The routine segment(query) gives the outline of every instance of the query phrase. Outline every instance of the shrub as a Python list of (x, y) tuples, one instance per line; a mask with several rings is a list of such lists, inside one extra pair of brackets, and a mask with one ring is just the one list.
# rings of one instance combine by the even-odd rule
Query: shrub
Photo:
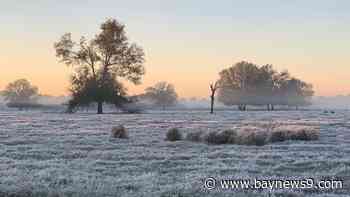
[(262, 146), (268, 143), (269, 134), (265, 131), (259, 131), (261, 132), (257, 131), (259, 132), (255, 132), (254, 138), (253, 143), (254, 141), (254, 145), (261, 146)]
[(233, 130), (229, 129), (231, 130), (225, 130), (221, 132), (213, 131), (210, 132), (206, 134), (204, 138), (205, 142), (209, 143), (210, 144), (234, 144), (236, 141), (237, 135), (236, 131), (232, 129)]
[(114, 138), (128, 138), (128, 134), (127, 131), (123, 125), (118, 125), (120, 126), (113, 127), (111, 132), (111, 136)]
[(237, 139), (238, 135), (237, 131), (234, 129), (228, 129), (226, 130), (225, 130), (219, 133), (219, 134), (223, 140), (224, 139), (225, 139), (225, 143), (232, 144), (233, 144), (237, 143)]
[(260, 128), (256, 127), (245, 126), (240, 128), (239, 129), (237, 137), (237, 144), (248, 145), (257, 145), (259, 146), (264, 145), (267, 143), (268, 139), (268, 133), (267, 131)]
[(251, 140), (252, 142), (253, 136), (254, 135), (252, 130), (244, 129), (245, 128), (240, 128), (238, 132), (236, 143), (242, 145), (250, 145)]
[[(281, 133), (279, 135), (283, 134), (283, 140), (303, 140), (307, 141), (320, 139), (319, 138), (319, 129), (315, 127), (308, 126), (288, 125), (284, 125), (276, 128), (275, 129), (273, 133), (275, 134), (274, 139), (274, 140), (277, 138), (277, 134), (275, 133)], [(273, 141), (272, 138), (271, 141)]]
[(310, 129), (307, 133), (306, 131), (307, 135), (307, 140), (318, 140), (320, 136), (320, 132), (319, 128), (314, 128)]
[(280, 130), (274, 130), (270, 132), (270, 136), (269, 141), (273, 143), (274, 142), (280, 142), (285, 141), (285, 134)]
[(263, 145), (267, 143), (267, 139), (268, 137), (267, 132), (264, 132), (255, 127), (241, 127), (243, 128), (238, 128), (225, 130), (220, 132), (214, 131), (212, 131), (206, 134), (203, 140), (209, 144), (231, 144), (252, 145)]
[(173, 128), (169, 129), (166, 135), (166, 140), (169, 141), (178, 141), (183, 139), (183, 138), (182, 134), (178, 128)]
[(307, 126), (290, 125), (272, 124), (258, 126), (251, 126), (245, 125), (232, 129), (224, 130), (220, 132), (218, 131), (212, 131), (205, 134), (205, 135), (200, 131), (188, 133), (186, 137), (187, 140), (196, 142), (203, 141), (209, 144), (230, 144), (251, 145), (262, 146), (268, 143), (281, 142), (287, 140), (317, 140), (319, 137), (319, 129), (315, 127)]
[(224, 144), (226, 143), (225, 139), (222, 138), (217, 131), (211, 131), (207, 133), (204, 138), (205, 142), (209, 143), (210, 144)]
[(201, 142), (203, 139), (203, 135), (204, 135), (202, 131), (193, 131), (195, 132), (191, 132), (187, 133), (186, 138), (186, 140), (194, 142)]

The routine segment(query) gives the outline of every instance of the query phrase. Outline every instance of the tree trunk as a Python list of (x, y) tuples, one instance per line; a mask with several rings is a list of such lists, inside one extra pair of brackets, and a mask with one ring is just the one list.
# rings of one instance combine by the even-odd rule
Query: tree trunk
[(246, 105), (244, 104), (239, 104), (238, 107), (239, 111), (246, 111), (247, 109)]
[(214, 107), (215, 93), (218, 88), (219, 88), (218, 83), (219, 82), (215, 82), (215, 84), (210, 84), (211, 96), (210, 94), (211, 102), (211, 107), (210, 112), (212, 115), (214, 111)]
[(212, 95), (211, 98), (211, 108), (210, 113), (213, 114), (214, 106), (214, 95)]
[(103, 114), (103, 102), (102, 101), (98, 101), (98, 105), (97, 114)]

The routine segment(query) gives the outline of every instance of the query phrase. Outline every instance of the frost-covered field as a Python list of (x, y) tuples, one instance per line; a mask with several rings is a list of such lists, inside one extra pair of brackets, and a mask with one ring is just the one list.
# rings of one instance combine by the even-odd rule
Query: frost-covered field
[[(103, 115), (87, 114), (64, 114), (56, 113), (0, 111), (0, 196), (138, 196), (295, 196), (350, 196), (350, 111), (338, 111), (334, 114), (317, 111), (259, 112), (219, 112), (214, 115), (199, 111), (194, 112), (184, 111), (162, 113), (156, 112), (145, 114), (107, 114)], [(167, 130), (172, 127), (182, 128), (184, 132), (200, 129), (209, 129), (214, 130), (230, 128), (238, 124), (246, 124), (267, 123), (272, 121), (286, 124), (320, 126), (320, 136), (319, 141), (288, 141), (262, 146), (224, 145), (210, 145), (185, 141), (169, 142), (164, 140)], [(344, 179), (344, 188), (330, 191), (308, 190), (292, 195), (290, 190), (268, 191), (270, 190), (254, 191), (221, 190), (206, 191), (203, 186), (203, 181), (206, 177), (225, 178), (260, 178), (285, 178)], [(110, 134), (111, 127), (124, 124), (129, 132), (130, 139), (111, 139)]]

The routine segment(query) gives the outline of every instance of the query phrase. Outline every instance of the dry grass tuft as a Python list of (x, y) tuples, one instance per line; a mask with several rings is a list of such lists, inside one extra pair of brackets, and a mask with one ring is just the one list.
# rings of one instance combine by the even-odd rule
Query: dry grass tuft
[(268, 132), (265, 130), (261, 128), (255, 127), (246, 126), (239, 128), (238, 132), (237, 143), (237, 144), (246, 145), (255, 145), (259, 146), (264, 145), (269, 141), (267, 141), (268, 137)]
[(111, 132), (111, 136), (114, 138), (120, 138), (124, 139), (128, 138), (128, 134), (127, 131), (123, 125), (118, 125), (120, 126), (113, 127)]
[(269, 123), (264, 125), (254, 126), (245, 125), (231, 129), (220, 131), (211, 131), (207, 133), (204, 133), (200, 131), (188, 133), (186, 137), (186, 140), (198, 142), (202, 141), (211, 144), (229, 144), (250, 145), (261, 146), (265, 145), (269, 143), (280, 142), (288, 140), (303, 140), (307, 141), (312, 140), (317, 140), (319, 137), (319, 129), (316, 127), (308, 126), (290, 125), (286, 125)]
[(204, 132), (203, 132), (199, 130), (200, 131), (196, 131), (187, 133), (186, 138), (186, 140), (194, 142), (200, 142), (202, 141), (204, 136)]
[(285, 135), (283, 131), (279, 130), (274, 130), (270, 132), (270, 136), (269, 141), (273, 143), (274, 142), (280, 142), (285, 141)]
[(319, 138), (319, 128), (315, 127), (308, 126), (290, 125), (283, 125), (276, 127), (272, 133), (274, 134), (272, 135), (271, 136), (271, 141), (275, 142), (276, 141), (295, 140), (306, 140), (304, 141), (318, 140)]
[(226, 144), (226, 139), (222, 136), (216, 131), (211, 131), (207, 133), (204, 137), (204, 141), (210, 144)]
[(225, 130), (220, 132), (214, 131), (212, 131), (208, 133), (205, 135), (203, 140), (209, 144), (235, 144), (237, 140), (237, 133), (235, 130), (231, 129), (229, 130)]
[(166, 140), (169, 141), (178, 141), (183, 139), (183, 137), (181, 131), (177, 128), (173, 128), (169, 129), (166, 135)]
[(228, 144), (233, 144), (237, 143), (237, 140), (238, 134), (236, 129), (229, 129), (225, 130), (219, 133), (220, 136), (226, 140), (224, 141)]

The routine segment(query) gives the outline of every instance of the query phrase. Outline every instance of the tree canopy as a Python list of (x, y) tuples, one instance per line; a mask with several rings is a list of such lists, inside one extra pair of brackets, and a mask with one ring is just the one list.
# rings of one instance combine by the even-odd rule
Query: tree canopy
[(222, 102), (226, 105), (238, 105), (240, 110), (245, 110), (246, 105), (267, 105), (269, 110), (273, 109), (274, 105), (302, 106), (310, 104), (310, 98), (313, 96), (314, 92), (311, 85), (301, 80), (291, 76), (287, 71), (279, 72), (275, 70), (272, 65), (267, 65), (259, 66), (249, 62), (241, 61), (230, 67), (219, 72), (220, 78), (218, 82), (220, 87), (218, 93), (218, 100)]
[(146, 72), (143, 65), (144, 61), (144, 54), (143, 49), (134, 43), (130, 43), (125, 31), (125, 26), (114, 19), (109, 19), (100, 25), (100, 32), (92, 39), (88, 41), (84, 36), (78, 42), (74, 42), (71, 37), (70, 33), (64, 34), (59, 41), (54, 44), (56, 55), (60, 61), (69, 66), (73, 66), (76, 68), (71, 77), (71, 90), (72, 98), (69, 103), (69, 110), (71, 111), (80, 106), (85, 106), (94, 103), (98, 104), (97, 113), (103, 113), (102, 107), (103, 103), (111, 103), (116, 105), (120, 105), (127, 100), (126, 95), (126, 90), (123, 86), (118, 78), (123, 78), (135, 84), (139, 84), (141, 80), (141, 76)]
[(149, 87), (145, 89), (145, 93), (144, 97), (152, 101), (153, 104), (157, 106), (161, 106), (164, 110), (166, 106), (171, 106), (176, 104), (178, 97), (178, 96), (173, 85), (169, 83), (165, 82), (157, 82), (153, 87)]
[(16, 107), (21, 108), (30, 107), (35, 105), (38, 97), (38, 88), (35, 86), (31, 85), (31, 84), (28, 80), (24, 79), (19, 79), (15, 81), (10, 83), (9, 83), (6, 87), (4, 91), (2, 91), (2, 95), (4, 96), (5, 101), (7, 101), (7, 105), (10, 107)]

